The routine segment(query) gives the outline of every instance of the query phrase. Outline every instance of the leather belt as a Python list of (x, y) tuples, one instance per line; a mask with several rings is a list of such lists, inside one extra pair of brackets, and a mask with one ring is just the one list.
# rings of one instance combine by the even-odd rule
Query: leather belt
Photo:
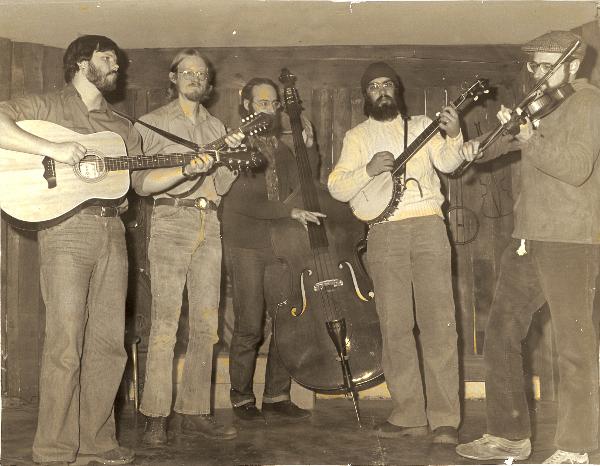
[(188, 207), (192, 207), (196, 208), (200, 210), (212, 210), (216, 211), (218, 209), (218, 205), (214, 201), (201, 197), (194, 199), (168, 198), (163, 198), (155, 199), (154, 204), (155, 206), (162, 205), (177, 206)]
[(80, 210), (79, 213), (87, 215), (91, 215), (103, 217), (117, 217), (124, 213), (127, 209), (126, 207), (114, 206), (89, 206)]

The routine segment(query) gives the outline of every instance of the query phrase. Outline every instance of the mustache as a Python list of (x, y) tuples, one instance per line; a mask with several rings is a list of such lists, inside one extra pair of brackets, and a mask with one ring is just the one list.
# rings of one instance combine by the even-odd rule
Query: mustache
[(385, 98), (386, 99), (390, 101), (395, 100), (390, 96), (386, 95), (382, 95), (376, 99), (376, 103), (383, 102)]

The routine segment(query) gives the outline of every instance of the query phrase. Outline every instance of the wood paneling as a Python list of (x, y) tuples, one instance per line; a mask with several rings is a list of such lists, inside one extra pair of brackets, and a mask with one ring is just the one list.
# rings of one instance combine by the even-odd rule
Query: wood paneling
[[(485, 131), (495, 125), (495, 114), (501, 102), (512, 106), (521, 90), (516, 82), (522, 70), (518, 46), (463, 46), (459, 47), (415, 46), (339, 47), (244, 48), (203, 49), (217, 71), (213, 96), (208, 109), (230, 127), (239, 125), (239, 92), (246, 80), (256, 76), (278, 77), (282, 67), (288, 67), (297, 77), (297, 88), (304, 107), (304, 113), (313, 123), (322, 159), (319, 177), (324, 183), (332, 167), (339, 158), (345, 131), (364, 120), (362, 95), (359, 86), (361, 74), (370, 61), (385, 60), (398, 70), (404, 87), (403, 96), (410, 114), (426, 114), (433, 119), (444, 103), (456, 97), (462, 83), (473, 81), (475, 75), (488, 78), (497, 89), (495, 96), (464, 112), (463, 133), (470, 138), (475, 134), (475, 122)], [(464, 357), (464, 375), (471, 379), (481, 378), (480, 352), (483, 334), (493, 291), (499, 255), (509, 239), (512, 223), (512, 215), (486, 215), (499, 195), (510, 193), (511, 185), (518, 182), (518, 171), (510, 158), (489, 165), (472, 168), (460, 181), (442, 176), (443, 189), (450, 199), (445, 208), (458, 205), (469, 209), (476, 215), (480, 225), (477, 237), (466, 245), (454, 245), (454, 280), (456, 305)], [(2, 294), (3, 378), (3, 394), (29, 399), (35, 397), (43, 331), (44, 313), (39, 291), (39, 271), (35, 234), (23, 233), (8, 226), (2, 220)], [(62, 86), (62, 50), (0, 39), (0, 100), (56, 89)], [(138, 117), (166, 103), (169, 64), (177, 49), (139, 49), (126, 51), (128, 60), (126, 86), (111, 99), (119, 110)], [(144, 215), (148, 210), (147, 203), (131, 195), (132, 213), (127, 217), (131, 264), (134, 271), (146, 268), (145, 245), (149, 233)], [(584, 36), (598, 46), (600, 40), (597, 25), (583, 27)], [(147, 285), (137, 287), (134, 273), (134, 293), (147, 293)], [(598, 81), (600, 67), (595, 65), (588, 72)], [(137, 212), (141, 212), (141, 225), (134, 227)], [(144, 296), (136, 296), (133, 301), (148, 303)]]

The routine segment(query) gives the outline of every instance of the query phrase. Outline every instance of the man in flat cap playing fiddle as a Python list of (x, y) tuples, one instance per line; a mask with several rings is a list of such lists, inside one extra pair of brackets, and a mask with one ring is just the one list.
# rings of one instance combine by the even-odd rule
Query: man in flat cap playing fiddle
[[(555, 110), (538, 121), (522, 120), (517, 136), (505, 135), (483, 152), (483, 160), (516, 150), (521, 150), (519, 195), (515, 204), (513, 242), (503, 253), (498, 280), (485, 335), (487, 433), (477, 440), (456, 446), (457, 454), (476, 460), (526, 460), (531, 454), (531, 427), (523, 373), (522, 342), (527, 335), (534, 313), (547, 302), (551, 316), (559, 373), (557, 421), (554, 442), (557, 449), (544, 463), (580, 464), (589, 462), (588, 453), (598, 448), (598, 343), (592, 316), (600, 252), (600, 171), (597, 158), (600, 153), (600, 90), (583, 79), (574, 78), (586, 53), (583, 41), (562, 64), (557, 63), (565, 51), (574, 47), (579, 36), (567, 31), (552, 31), (525, 44), (521, 49), (530, 55), (527, 68), (535, 80), (545, 79), (544, 92), (549, 93), (562, 88), (567, 96)], [(503, 125), (511, 119), (511, 110), (502, 107), (497, 115)], [(478, 142), (472, 142), (463, 150), (473, 153), (478, 151)], [(549, 77), (543, 78), (553, 68), (557, 70)]]

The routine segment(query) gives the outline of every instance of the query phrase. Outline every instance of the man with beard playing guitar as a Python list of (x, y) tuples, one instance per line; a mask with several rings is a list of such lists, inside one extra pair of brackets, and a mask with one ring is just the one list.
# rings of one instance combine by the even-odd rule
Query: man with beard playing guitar
[[(124, 228), (119, 216), (125, 209), (125, 203), (99, 200), (57, 224), (38, 233), (40, 257), (40, 283), (46, 311), (45, 339), (40, 374), (38, 424), (33, 446), (33, 460), (37, 463), (64, 466), (76, 460), (78, 465), (93, 461), (103, 464), (126, 464), (133, 461), (135, 452), (119, 445), (116, 439), (113, 405), (127, 359), (124, 347), (125, 305), (127, 278), (127, 259)], [(58, 162), (75, 166), (86, 154), (86, 147), (76, 142), (51, 142), (20, 129), (14, 122), (24, 120), (45, 120), (84, 134), (113, 131), (123, 138), (129, 155), (141, 154), (141, 139), (130, 123), (113, 112), (102, 95), (116, 89), (119, 52), (117, 45), (105, 36), (87, 35), (78, 38), (69, 45), (63, 57), (64, 74), (67, 84), (61, 91), (40, 95), (34, 95), (0, 103), (0, 148), (31, 154), (40, 154), (40, 167), (43, 155)]]
[[(451, 252), (441, 207), (444, 198), (440, 191), (440, 181), (435, 169), (449, 173), (464, 161), (461, 154), (462, 140), (457, 111), (448, 105), (441, 111), (439, 127), (447, 134), (445, 139), (438, 133), (407, 163), (403, 181), (405, 188), (400, 204), (387, 220), (371, 225), (368, 237), (368, 268), (373, 282), (383, 341), (382, 364), (393, 404), (392, 412), (387, 421), (375, 427), (375, 435), (388, 438), (426, 436), (431, 426), (434, 443), (456, 444), (458, 440), (457, 430), (460, 420), (457, 341), (451, 274)], [(340, 158), (328, 179), (328, 186), (332, 197), (347, 203), (376, 176), (392, 170), (395, 158), (431, 124), (431, 120), (425, 116), (404, 117), (400, 110), (399, 79), (394, 70), (385, 62), (376, 62), (367, 67), (361, 79), (367, 120), (346, 133)], [(414, 337), (415, 315), (422, 351), (427, 404), (424, 396), (416, 343)], [(413, 314), (413, 293), (415, 310)]]

